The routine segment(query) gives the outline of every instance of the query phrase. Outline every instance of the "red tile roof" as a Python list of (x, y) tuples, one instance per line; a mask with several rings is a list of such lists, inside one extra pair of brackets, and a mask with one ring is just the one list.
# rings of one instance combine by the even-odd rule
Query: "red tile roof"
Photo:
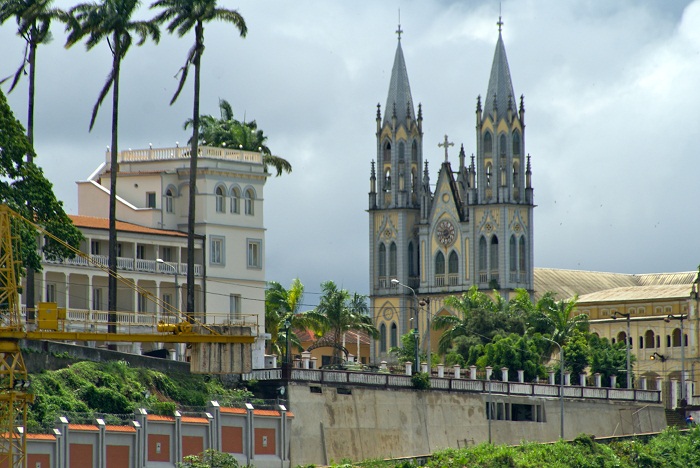
[(25, 435), (28, 440), (48, 440), (55, 441), (56, 439), (55, 435), (49, 434), (34, 434), (30, 433)]
[(199, 417), (195, 417), (183, 416), (180, 420), (184, 423), (207, 424), (210, 422), (207, 418)]
[(88, 424), (69, 424), (68, 426), (69, 430), (84, 431), (99, 431), (99, 429), (96, 425)]
[(232, 414), (247, 414), (246, 410), (242, 408), (235, 408), (221, 407), (220, 410), (221, 413)]
[(274, 416), (278, 417), (282, 416), (280, 412), (276, 410), (271, 410), (257, 409), (253, 411), (254, 415), (259, 416)]
[[(151, 234), (181, 237), (187, 237), (187, 234), (183, 232), (173, 230), (157, 229), (117, 220), (116, 225), (117, 231), (138, 233), (145, 234)], [(105, 230), (109, 230), (109, 219), (96, 217), (77, 215), (68, 215), (71, 219), (76, 227), (89, 228)]]
[(156, 421), (173, 422), (175, 421), (175, 417), (157, 415), (153, 415), (149, 414), (148, 416), (147, 414), (147, 420), (150, 421)]
[(106, 431), (113, 432), (135, 433), (137, 429), (132, 426), (110, 425), (106, 425)]

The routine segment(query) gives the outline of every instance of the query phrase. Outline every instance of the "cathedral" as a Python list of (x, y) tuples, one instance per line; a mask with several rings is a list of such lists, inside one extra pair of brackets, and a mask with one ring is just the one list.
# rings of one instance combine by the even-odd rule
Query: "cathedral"
[(427, 161), (423, 157), (422, 109), (420, 103), (415, 109), (402, 48), (400, 27), (385, 109), (378, 104), (376, 122), (377, 155), (371, 166), (369, 202), (370, 266), (370, 299), (376, 327), (381, 332), (372, 356), (377, 360), (387, 359), (389, 348), (399, 345), (399, 336), (417, 329), (422, 342), (436, 343), (440, 332), (429, 331), (430, 317), (442, 313), (444, 297), (465, 292), (474, 286), (486, 291), (497, 289), (506, 297), (518, 287), (533, 292), (533, 194), (530, 157), (525, 153), (525, 116), (524, 99), (515, 95), (499, 21), (498, 37), (485, 98), (476, 99), (476, 147), (469, 157), (460, 147), (456, 168), (450, 162), (450, 148), (454, 146), (446, 135), (439, 145), (444, 154), (435, 185), (432, 190)]

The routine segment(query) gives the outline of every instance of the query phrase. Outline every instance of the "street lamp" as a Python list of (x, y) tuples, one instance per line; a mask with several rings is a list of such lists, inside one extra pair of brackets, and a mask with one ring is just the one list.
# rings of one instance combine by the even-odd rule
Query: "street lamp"
[(672, 320), (680, 320), (680, 336), (681, 358), (681, 403), (684, 407), (687, 403), (686, 391), (686, 387), (685, 364), (685, 347), (684, 324), (684, 320), (689, 316), (686, 314), (682, 314), (678, 316), (670, 315), (663, 319), (667, 324)]
[(631, 341), (630, 332), (630, 314), (621, 312), (615, 311), (611, 317), (616, 320), (618, 316), (622, 316), (626, 318), (626, 324), (627, 328), (626, 337), (626, 364), (627, 388), (630, 389), (632, 388), (631, 379), (630, 354), (630, 339)]
[(659, 359), (662, 363), (666, 361), (666, 356), (657, 352), (655, 352), (650, 356), (650, 360), (654, 360)]
[(560, 406), (560, 439), (564, 440), (564, 374), (565, 360), (562, 346), (555, 341), (545, 337), (541, 337), (544, 339), (554, 344), (559, 348), (560, 358), (560, 384), (559, 388)]
[(415, 320), (413, 332), (414, 336), (415, 344), (415, 368), (414, 373), (420, 372), (419, 365), (420, 365), (419, 358), (419, 341), (418, 318), (418, 313), (419, 301), (416, 294), (415, 290), (411, 287), (401, 283), (398, 279), (395, 278), (391, 279), (391, 284), (401, 286), (411, 291), (415, 302)]

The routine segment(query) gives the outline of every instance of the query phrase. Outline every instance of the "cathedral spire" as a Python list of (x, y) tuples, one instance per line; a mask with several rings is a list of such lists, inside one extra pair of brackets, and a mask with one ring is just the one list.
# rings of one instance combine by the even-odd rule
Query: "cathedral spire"
[(494, 110), (501, 111), (507, 110), (514, 96), (516, 96), (514, 92), (509, 68), (504, 43), (502, 37), (501, 31), (503, 23), (499, 17), (498, 25), (499, 29), (499, 35), (494, 56), (484, 108), (484, 118), (487, 116), (492, 116)]
[[(406, 122), (406, 118), (415, 119), (414, 109), (406, 66), (401, 45), (401, 36), (402, 32), (400, 25), (396, 32), (398, 36), (398, 42), (393, 66), (388, 95), (387, 102), (385, 109), (395, 109), (397, 121), (400, 123)], [(391, 123), (391, 115), (385, 111), (384, 123)]]

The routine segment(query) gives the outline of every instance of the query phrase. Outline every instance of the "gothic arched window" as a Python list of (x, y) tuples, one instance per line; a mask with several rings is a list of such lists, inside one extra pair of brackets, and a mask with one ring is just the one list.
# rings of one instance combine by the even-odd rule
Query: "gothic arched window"
[(166, 212), (169, 213), (173, 213), (173, 202), (174, 194), (172, 189), (168, 188), (166, 191), (165, 198), (165, 204)]
[(484, 236), (482, 236), (479, 241), (479, 270), (483, 271), (487, 270), (487, 244), (486, 240)]
[(513, 134), (512, 141), (513, 151), (513, 155), (515, 156), (519, 156), (521, 152), (521, 146), (520, 135), (518, 131), (516, 130)]
[(387, 350), (387, 335), (386, 325), (383, 322), (380, 326), (380, 352), (386, 352)]
[(445, 258), (442, 252), (438, 252), (438, 253), (435, 259), (435, 274), (438, 275), (444, 275), (445, 273)]
[(398, 158), (399, 156), (399, 161), (404, 161), (405, 155), (405, 146), (403, 141), (399, 143), (399, 149), (398, 147), (399, 153)]
[(520, 272), (524, 274), (527, 268), (527, 254), (525, 237), (521, 235), (519, 242), (519, 268)]
[(454, 251), (452, 251), (449, 256), (448, 267), (448, 273), (451, 274), (456, 274), (458, 273), (459, 265), (459, 259), (458, 254)]
[(414, 251), (413, 242), (409, 242), (408, 249), (408, 258), (409, 276), (416, 276), (415, 268), (414, 255)]
[(495, 234), (491, 239), (490, 246), (490, 252), (489, 257), (490, 263), (490, 267), (492, 271), (497, 271), (499, 266), (499, 258), (498, 239)]
[(397, 276), (397, 248), (396, 243), (392, 242), (390, 246), (389, 257), (389, 275), (393, 277)]
[(390, 335), (390, 346), (393, 347), (397, 347), (398, 345), (398, 330), (397, 326), (395, 322), (392, 322), (391, 326)]
[(517, 243), (516, 239), (513, 234), (510, 239), (509, 245), (510, 269), (511, 272), (516, 272), (518, 264), (517, 263)]
[(491, 134), (488, 130), (484, 135), (483, 139), (484, 145), (484, 153), (488, 155), (489, 155), (493, 152), (492, 145), (493, 145), (492, 140), (492, 136)]
[(491, 187), (492, 171), (492, 167), (491, 163), (488, 163), (486, 166), (486, 187), (489, 188)]
[(384, 183), (384, 191), (387, 192), (391, 191), (391, 169), (387, 167), (385, 172)]
[(382, 277), (386, 276), (386, 249), (385, 244), (381, 243), (378, 250), (378, 266), (379, 276)]
[(513, 163), (512, 170), (512, 187), (517, 189), (518, 185), (518, 174), (519, 164), (517, 161)]
[(386, 163), (391, 162), (391, 144), (390, 142), (386, 142), (384, 146), (383, 157), (384, 162)]
[(505, 156), (507, 151), (505, 150), (507, 149), (506, 142), (506, 138), (504, 134), (501, 134), (499, 140), (499, 152), (500, 156)]
[(417, 162), (418, 160), (417, 142), (414, 140), (413, 139), (411, 153), (411, 158), (412, 162)]
[(225, 210), (225, 191), (223, 187), (222, 186), (218, 186), (215, 191), (216, 207), (216, 211), (222, 214)]

